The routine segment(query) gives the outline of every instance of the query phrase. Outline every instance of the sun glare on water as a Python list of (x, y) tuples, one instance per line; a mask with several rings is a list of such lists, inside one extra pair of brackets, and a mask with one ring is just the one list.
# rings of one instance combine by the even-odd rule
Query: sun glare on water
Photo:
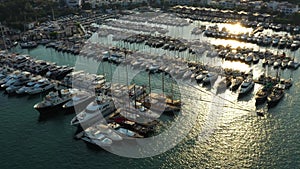
[(230, 32), (228, 33), (235, 34), (240, 34), (246, 32), (247, 32), (247, 28), (243, 27), (238, 21), (238, 23), (226, 26), (226, 29)]

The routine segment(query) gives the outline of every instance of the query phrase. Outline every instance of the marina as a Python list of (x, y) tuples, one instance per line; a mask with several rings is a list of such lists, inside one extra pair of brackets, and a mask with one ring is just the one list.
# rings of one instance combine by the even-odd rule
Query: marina
[[(53, 161), (72, 161), (68, 164), (54, 164), (53, 167), (68, 166), (83, 168), (79, 161), (95, 161), (85, 167), (97, 165), (98, 158), (102, 157), (100, 166), (107, 167), (111, 163), (119, 163), (114, 166), (119, 167), (128, 162), (135, 168), (196, 168), (200, 166), (207, 168), (236, 166), (242, 168), (255, 168), (261, 166), (268, 168), (281, 168), (287, 166), (297, 166), (299, 162), (297, 134), (299, 114), (298, 110), (299, 94), (299, 50), (300, 44), (299, 25), (279, 25), (271, 22), (269, 15), (226, 11), (203, 8), (192, 8), (185, 6), (176, 6), (167, 11), (154, 9), (144, 12), (132, 10), (130, 14), (106, 15), (95, 14), (90, 16), (74, 15), (59, 18), (55, 21), (46, 22), (35, 28), (34, 33), (44, 35), (38, 38), (27, 35), (28, 39), (9, 49), (0, 52), (0, 65), (1, 105), (17, 123), (12, 124), (6, 117), (0, 127), (13, 129), (2, 135), (8, 135), (0, 142), (7, 142), (15, 135), (26, 138), (22, 140), (16, 139), (6, 145), (23, 144), (25, 150), (34, 149), (41, 157)], [(156, 145), (150, 148), (159, 152), (159, 144), (174, 145), (170, 150), (149, 158), (139, 159), (138, 155), (148, 157), (147, 149), (140, 140), (152, 139), (167, 132), (171, 132)], [(70, 29), (70, 34), (58, 33), (55, 38), (46, 36), (45, 29), (64, 30)], [(25, 152), (13, 157), (5, 150), (4, 156), (21, 160), (21, 156), (29, 154)], [(23, 133), (13, 125), (27, 126), (38, 130), (24, 129)], [(68, 152), (64, 160), (55, 154)], [(123, 153), (132, 158), (118, 157), (119, 153)], [(23, 160), (25, 168), (31, 165)], [(35, 147), (30, 142), (40, 142)], [(43, 137), (27, 137), (26, 134)], [(46, 149), (41, 144), (50, 144)], [(284, 145), (286, 150), (277, 150)], [(54, 159), (45, 158), (52, 154)], [(170, 131), (174, 127), (178, 131)], [(289, 151), (288, 155), (282, 151)], [(15, 151), (20, 151), (16, 146)]]

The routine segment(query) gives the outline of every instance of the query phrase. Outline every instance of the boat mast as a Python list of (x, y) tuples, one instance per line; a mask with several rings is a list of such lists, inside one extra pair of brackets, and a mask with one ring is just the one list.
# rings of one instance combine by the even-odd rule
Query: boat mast
[(54, 11), (52, 7), (51, 6), (52, 12), (52, 18), (53, 22), (55, 19), (54, 15)]
[(279, 81), (280, 79), (279, 69), (277, 69), (276, 74), (276, 80)]
[(148, 75), (148, 80), (149, 90), (150, 95), (151, 93), (151, 77), (149, 72)]
[(162, 74), (162, 90), (164, 96), (164, 71)]
[(171, 83), (171, 87), (172, 97), (171, 95), (172, 99), (171, 97), (172, 103), (173, 105), (174, 95), (173, 84), (173, 80)]
[[(128, 68), (126, 63), (126, 68), (125, 66), (126, 70), (126, 85), (128, 86), (129, 85), (128, 82)], [(125, 56), (125, 62), (127, 63), (127, 50), (126, 48), (124, 52)]]

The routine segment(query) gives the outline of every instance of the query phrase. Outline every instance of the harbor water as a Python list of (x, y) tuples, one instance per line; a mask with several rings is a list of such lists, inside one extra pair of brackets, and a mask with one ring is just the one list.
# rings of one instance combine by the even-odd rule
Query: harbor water
[[(256, 115), (254, 94), (260, 87), (256, 85), (252, 94), (237, 102), (237, 94), (230, 91), (225, 92), (227, 102), (222, 104), (223, 108), (218, 105), (221, 101), (208, 90), (202, 87), (187, 88), (185, 92), (194, 93), (190, 95), (196, 102), (191, 103), (190, 112), (194, 113), (195, 120), (190, 131), (182, 141), (169, 151), (153, 157), (138, 159), (127, 158), (118, 156), (103, 150), (96, 150), (86, 146), (84, 142), (73, 139), (76, 128), (69, 125), (73, 115), (58, 114), (45, 120), (40, 120), (38, 111), (34, 110), (33, 105), (42, 99), (42, 95), (32, 96), (7, 96), (2, 90), (0, 96), (1, 128), (0, 137), (1, 151), (0, 164), (1, 168), (30, 168), (34, 169), (69, 168), (88, 168), (92, 169), (101, 168), (108, 168), (115, 169), (120, 168), (143, 169), (162, 168), (300, 168), (300, 122), (300, 78), (300, 70), (286, 70), (281, 72), (281, 77), (287, 78), (292, 77), (294, 81), (293, 85), (286, 93), (283, 99), (276, 107), (271, 109), (262, 118)], [(45, 60), (62, 65), (74, 66), (75, 64), (82, 63), (82, 68), (95, 74), (90, 68), (94, 66), (99, 66), (97, 73), (104, 74), (109, 78), (117, 67), (108, 63), (97, 63), (93, 60), (86, 57), (57, 52), (53, 49), (40, 46), (31, 50), (23, 50), (19, 48), (12, 49), (12, 52), (27, 54), (37, 59)], [(194, 22), (191, 26), (185, 27), (189, 31), (184, 31), (179, 28), (168, 27), (170, 35), (178, 35), (182, 31), (182, 36), (188, 39), (192, 38), (189, 32), (199, 23)], [(161, 90), (161, 74), (154, 74), (150, 83), (157, 90)], [(134, 79), (136, 83), (147, 84), (149, 80), (144, 71)], [(113, 42), (109, 39), (99, 39), (93, 36), (91, 39), (95, 41), (104, 41), (108, 44), (123, 46), (122, 42)], [(150, 52), (166, 52), (159, 49), (151, 49), (133, 45), (129, 47)], [(187, 59), (194, 59), (186, 52), (178, 55)], [(275, 75), (276, 71), (272, 68), (267, 68), (268, 74)], [(222, 63), (230, 66), (240, 66), (230, 62)], [(203, 59), (199, 61), (212, 62), (218, 62), (213, 59), (209, 60)], [(253, 69), (260, 71), (258, 67), (254, 65)], [(172, 120), (168, 120), (164, 123), (172, 123)], [(177, 53), (166, 53), (173, 56)], [(198, 39), (204, 38), (201, 34)], [(286, 51), (290, 55), (294, 54)], [(299, 53), (296, 53), (297, 58)]]

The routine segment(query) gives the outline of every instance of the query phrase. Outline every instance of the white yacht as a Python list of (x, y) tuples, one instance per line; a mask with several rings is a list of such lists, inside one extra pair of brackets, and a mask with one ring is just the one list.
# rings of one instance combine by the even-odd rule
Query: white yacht
[(109, 98), (104, 98), (99, 96), (99, 97), (96, 98), (96, 100), (89, 104), (83, 111), (78, 114), (72, 119), (70, 124), (74, 126), (76, 126), (80, 124), (83, 126), (90, 126), (96, 122), (99, 121), (109, 115), (114, 112), (116, 108), (115, 107), (113, 100)]
[(253, 89), (255, 84), (252, 78), (246, 78), (248, 79), (244, 80), (240, 87), (239, 92), (239, 97), (240, 97), (248, 93)]
[(90, 94), (86, 92), (80, 91), (79, 93), (73, 96), (71, 100), (67, 102), (62, 106), (64, 110), (66, 110), (68, 112), (74, 112), (75, 110), (78, 111), (82, 111), (95, 97), (90, 95)]
[(110, 139), (106, 137), (104, 136), (106, 135), (100, 134), (99, 135), (91, 137), (88, 135), (83, 136), (85, 137), (80, 138), (87, 143), (97, 146), (102, 147), (110, 147), (112, 145), (113, 141)]
[(102, 137), (106, 137), (112, 140), (113, 141), (121, 141), (124, 139), (111, 128), (106, 125), (99, 123), (101, 124), (97, 124), (86, 129), (84, 131), (89, 138), (99, 138), (100, 136)]

